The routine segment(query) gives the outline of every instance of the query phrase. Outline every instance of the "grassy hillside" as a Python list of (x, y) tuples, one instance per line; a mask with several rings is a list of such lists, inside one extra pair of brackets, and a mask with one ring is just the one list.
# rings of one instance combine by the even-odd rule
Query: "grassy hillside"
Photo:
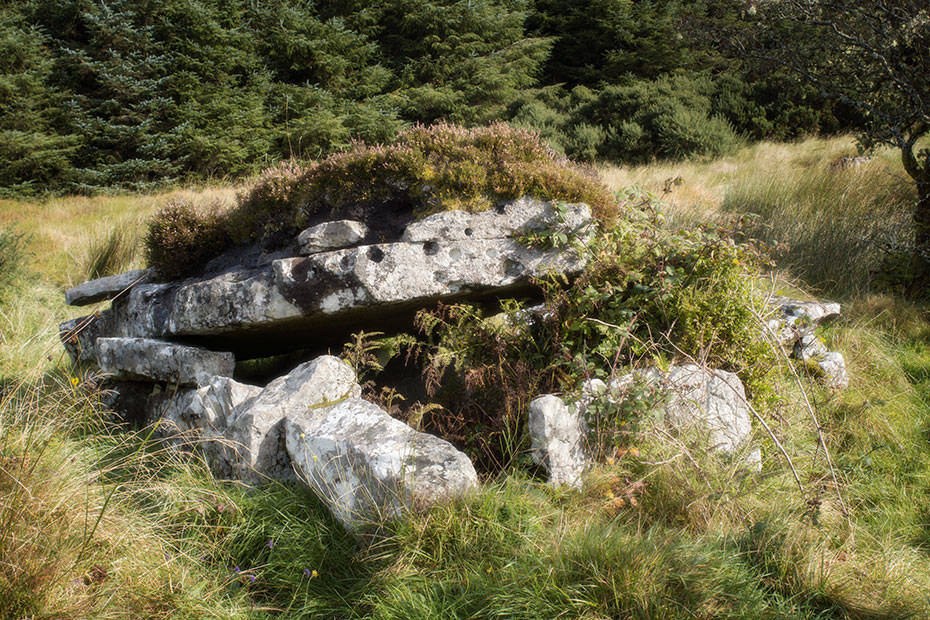
[[(759, 425), (755, 436), (764, 453), (760, 475), (701, 451), (688, 436), (673, 438), (657, 430), (643, 431), (591, 473), (582, 492), (554, 491), (519, 470), (491, 480), (469, 499), (388, 525), (379, 535), (357, 540), (343, 531), (307, 491), (278, 484), (256, 492), (214, 480), (202, 463), (165, 450), (144, 431), (128, 432), (112, 427), (87, 382), (63, 359), (55, 325), (75, 313), (61, 301), (62, 287), (83, 279), (102, 254), (114, 254), (109, 270), (139, 265), (140, 224), (173, 195), (80, 198), (0, 203), (0, 219), (31, 235), (26, 269), (4, 293), (0, 320), (0, 618), (545, 618), (930, 618), (930, 323), (925, 309), (878, 287), (872, 273), (884, 255), (862, 240), (865, 221), (877, 231), (896, 231), (911, 198), (890, 152), (861, 168), (839, 169), (830, 165), (853, 151), (850, 141), (838, 139), (787, 145), (761, 144), (714, 162), (602, 170), (615, 189), (633, 184), (662, 195), (667, 179), (684, 178), (665, 195), (668, 227), (727, 223), (743, 234), (780, 242), (778, 271), (756, 287), (823, 292), (844, 301), (844, 318), (825, 332), (829, 347), (845, 354), (853, 381), (843, 394), (828, 393), (800, 368), (781, 358), (765, 420), (784, 447), (787, 459)], [(233, 187), (184, 192), (197, 202), (232, 201)], [(129, 249), (108, 253), (113, 229), (123, 230)]]

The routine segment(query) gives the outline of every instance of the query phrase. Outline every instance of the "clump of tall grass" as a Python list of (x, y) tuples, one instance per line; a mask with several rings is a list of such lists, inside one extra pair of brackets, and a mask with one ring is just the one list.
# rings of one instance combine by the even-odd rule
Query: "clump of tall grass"
[(874, 272), (880, 267), (889, 247), (899, 246), (907, 239), (912, 228), (911, 211), (915, 199), (912, 185), (892, 175), (891, 171), (877, 159), (856, 168), (843, 168), (821, 164), (800, 172), (788, 174), (781, 170), (757, 170), (733, 183), (727, 191), (721, 206), (723, 213), (749, 216), (743, 219), (742, 233), (766, 241), (775, 247), (778, 264), (813, 287), (831, 295), (859, 295), (872, 288)]
[(912, 209), (916, 195), (894, 150), (879, 150), (870, 160), (843, 166), (843, 160), (857, 153), (851, 138), (828, 139), (812, 139), (792, 144), (759, 143), (742, 149), (734, 155), (710, 162), (667, 163), (629, 168), (604, 168), (600, 173), (612, 190), (633, 184), (663, 196), (668, 203), (668, 225), (674, 228), (694, 228), (706, 224), (724, 224), (738, 228), (743, 234), (772, 244), (778, 267), (825, 294), (840, 297), (855, 297), (874, 288), (876, 271), (881, 269), (890, 249), (904, 245), (910, 238)]
[(23, 235), (9, 228), (0, 230), (0, 300), (6, 296), (10, 287), (18, 280), (22, 273), (25, 261), (25, 248), (26, 242)]
[(141, 243), (137, 227), (120, 225), (113, 228), (107, 233), (95, 236), (89, 243), (85, 251), (78, 273), (79, 277), (88, 280), (119, 274), (130, 269), (133, 263), (141, 253)]
[[(226, 585), (192, 556), (199, 548), (169, 536), (168, 517), (173, 514), (163, 501), (158, 510), (142, 510), (139, 499), (145, 495), (163, 494), (173, 481), (159, 479), (158, 456), (135, 435), (115, 433), (107, 424), (95, 393), (84, 390), (80, 377), (53, 371), (6, 380), (0, 393), (0, 615), (1, 619), (80, 617), (113, 618), (167, 616), (197, 618), (207, 615), (237, 617), (239, 604), (217, 595)], [(124, 471), (135, 469), (137, 476), (121, 478)], [(137, 474), (147, 468), (148, 475)]]

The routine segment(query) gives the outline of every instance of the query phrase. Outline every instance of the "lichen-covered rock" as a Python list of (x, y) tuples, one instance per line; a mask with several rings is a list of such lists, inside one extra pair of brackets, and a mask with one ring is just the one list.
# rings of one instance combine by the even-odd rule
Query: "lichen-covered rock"
[(145, 380), (166, 382), (187, 386), (198, 385), (215, 375), (232, 376), (235, 366), (235, 359), (232, 353), (218, 352), (153, 339), (135, 338), (98, 338), (95, 345), (98, 364), (102, 370), (117, 379)]
[[(275, 260), (270, 263), (229, 269), (216, 276), (165, 283), (136, 284), (94, 323), (97, 337), (194, 338), (209, 348), (222, 348), (246, 357), (264, 356), (288, 350), (295, 337), (307, 340), (332, 337), (336, 326), (347, 334), (374, 321), (391, 320), (438, 302), (488, 296), (513, 296), (532, 290), (531, 278), (553, 271), (575, 276), (584, 268), (584, 259), (571, 249), (531, 249), (512, 238), (520, 231), (549, 226), (578, 229), (591, 219), (589, 209), (583, 205), (568, 205), (557, 210), (552, 204), (522, 198), (484, 213), (451, 212), (433, 215), (407, 227), (405, 241), (364, 245)], [(91, 356), (90, 349), (78, 334), (73, 354)]]
[(412, 303), (423, 305), (464, 293), (501, 289), (543, 274), (550, 270), (566, 273), (578, 273), (583, 266), (583, 260), (574, 252), (548, 252), (529, 249), (510, 239), (480, 239), (438, 242), (380, 244), (319, 254), (302, 259), (285, 259), (274, 263), (276, 281), (279, 289), (290, 302), (301, 307), (306, 314), (319, 313), (333, 315), (369, 306)]
[(815, 333), (810, 332), (798, 339), (793, 348), (792, 357), (802, 360), (808, 360), (828, 353), (828, 349)]
[(849, 380), (843, 356), (839, 353), (830, 351), (815, 332), (818, 326), (839, 316), (841, 311), (840, 305), (833, 302), (804, 302), (782, 297), (777, 297), (769, 302), (777, 309), (775, 315), (768, 320), (767, 326), (778, 342), (796, 359), (815, 362), (822, 373), (825, 385), (831, 389), (842, 390), (848, 387)]
[(593, 222), (589, 206), (568, 204), (561, 209), (561, 214), (552, 203), (540, 201), (527, 196), (513, 201), (502, 204), (497, 208), (477, 213), (470, 213), (462, 211), (447, 211), (434, 214), (410, 224), (404, 232), (402, 240), (409, 242), (449, 241), (487, 239), (502, 239), (533, 230), (552, 229), (572, 233), (584, 234)]
[(751, 417), (742, 383), (735, 374), (720, 370), (706, 369), (694, 364), (672, 366), (666, 371), (654, 368), (619, 377), (612, 382), (605, 398), (621, 398), (626, 389), (637, 380), (644, 381), (662, 391), (667, 397), (662, 406), (664, 413), (664, 423), (678, 429), (697, 429), (707, 434), (708, 447), (725, 453), (732, 454), (743, 448), (750, 436), (752, 428)]
[(84, 316), (61, 323), (59, 327), (59, 336), (70, 358), (73, 363), (91, 362), (96, 363), (97, 359), (96, 352), (96, 340), (101, 337), (111, 337), (116, 335), (116, 328), (112, 321), (113, 313), (109, 311), (104, 311), (96, 314)]
[(849, 380), (844, 357), (841, 353), (828, 351), (813, 358), (824, 375), (824, 384), (829, 388), (835, 390), (845, 390), (849, 385)]
[(301, 255), (308, 255), (330, 250), (350, 247), (356, 245), (364, 239), (368, 232), (367, 227), (363, 223), (352, 220), (337, 220), (322, 223), (304, 230), (298, 235), (298, 243)]
[(134, 286), (148, 281), (152, 274), (150, 269), (135, 270), (120, 274), (87, 281), (66, 291), (65, 295), (66, 303), (73, 306), (81, 306), (111, 299), (125, 292)]
[(262, 390), (258, 387), (237, 382), (226, 376), (213, 376), (199, 388), (159, 390), (150, 397), (148, 405), (151, 420), (159, 420), (159, 431), (174, 447), (189, 448), (200, 445), (208, 458), (208, 463), (212, 466), (216, 456), (221, 450), (221, 446), (214, 445), (215, 441), (222, 437), (236, 408), (253, 398)]
[(795, 343), (802, 338), (810, 336), (819, 325), (834, 319), (840, 315), (841, 309), (840, 304), (833, 302), (805, 302), (781, 296), (776, 296), (768, 301), (775, 311), (767, 321), (767, 326), (778, 342), (790, 350), (794, 347)]
[(309, 408), (288, 417), (286, 423), (286, 446), (298, 475), (327, 505), (335, 517), (350, 531), (397, 516), (404, 508), (425, 505), (459, 495), (476, 486), (478, 477), (470, 460), (446, 441), (417, 431), (390, 416), (374, 404), (357, 398), (350, 398), (322, 408)]
[(293, 477), (290, 460), (284, 446), (282, 431), (285, 418), (292, 417), (360, 394), (354, 371), (344, 362), (332, 356), (323, 356), (298, 366), (288, 374), (271, 382), (255, 396), (235, 410), (224, 432), (225, 445), (222, 456), (217, 461), (215, 473), (255, 484), (271, 479), (285, 480)]
[(554, 486), (566, 485), (575, 488), (580, 488), (582, 483), (582, 475), (587, 465), (587, 461), (584, 453), (585, 425), (577, 407), (569, 407), (559, 397), (552, 395), (543, 395), (533, 400), (529, 405), (528, 431), (531, 439), (531, 455), (535, 463), (543, 465), (549, 474), (549, 483)]

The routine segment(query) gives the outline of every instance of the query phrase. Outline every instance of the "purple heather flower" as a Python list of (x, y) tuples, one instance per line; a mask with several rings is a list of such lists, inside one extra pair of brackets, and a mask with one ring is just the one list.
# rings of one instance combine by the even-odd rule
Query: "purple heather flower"
[(268, 547), (269, 549), (273, 549), (274, 543), (273, 539), (269, 539), (268, 542)]
[(234, 570), (237, 574), (238, 573), (240, 572), (240, 568), (238, 566), (234, 566)]
[(303, 572), (306, 577), (310, 577), (311, 576), (311, 572), (310, 569), (306, 568), (305, 568)]
[(250, 581), (250, 582), (254, 583), (256, 581), (256, 577), (253, 573), (253, 575), (249, 575)]

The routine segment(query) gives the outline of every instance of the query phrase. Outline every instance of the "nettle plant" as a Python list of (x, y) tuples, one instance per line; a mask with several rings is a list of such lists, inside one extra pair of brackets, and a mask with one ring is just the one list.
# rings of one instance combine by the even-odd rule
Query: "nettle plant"
[(593, 171), (579, 167), (545, 147), (536, 133), (500, 124), (468, 129), (453, 125), (413, 126), (388, 145), (355, 144), (345, 151), (306, 165), (286, 161), (267, 171), (233, 209), (223, 214), (207, 213), (198, 220), (196, 210), (187, 208), (179, 219), (177, 204), (155, 216), (147, 242), (150, 264), (163, 274), (175, 274), (195, 269), (209, 260), (197, 240), (203, 238), (226, 240), (220, 251), (232, 244), (247, 244), (297, 232), (308, 225), (330, 218), (341, 209), (367, 204), (372, 217), (391, 212), (406, 212), (415, 218), (453, 209), (475, 212), (489, 209), (498, 202), (528, 195), (545, 200), (588, 204), (596, 218), (607, 225), (616, 217), (617, 202)]
[[(672, 232), (663, 226), (657, 199), (631, 190), (619, 195), (623, 211), (612, 227), (602, 228), (585, 247), (588, 268), (572, 282), (555, 274), (537, 280), (545, 301), (532, 309), (514, 299), (502, 302), (502, 313), (489, 317), (477, 307), (468, 305), (440, 306), (437, 310), (420, 312), (417, 323), (424, 341), (419, 350), (428, 389), (447, 412), (422, 421), (431, 430), (465, 447), (485, 470), (494, 470), (517, 463), (527, 448), (524, 427), (528, 402), (542, 393), (559, 393), (569, 400), (577, 398), (584, 379), (599, 378), (608, 382), (637, 368), (694, 362), (739, 374), (750, 397), (763, 407), (771, 396), (766, 379), (776, 362), (756, 318), (762, 302), (752, 289), (763, 260), (754, 246), (736, 244), (723, 229)], [(601, 404), (589, 409), (596, 453), (605, 454), (631, 441), (641, 421), (661, 405), (662, 394), (633, 380), (625, 397), (610, 405)], [(462, 381), (453, 391), (439, 380), (452, 368)]]

